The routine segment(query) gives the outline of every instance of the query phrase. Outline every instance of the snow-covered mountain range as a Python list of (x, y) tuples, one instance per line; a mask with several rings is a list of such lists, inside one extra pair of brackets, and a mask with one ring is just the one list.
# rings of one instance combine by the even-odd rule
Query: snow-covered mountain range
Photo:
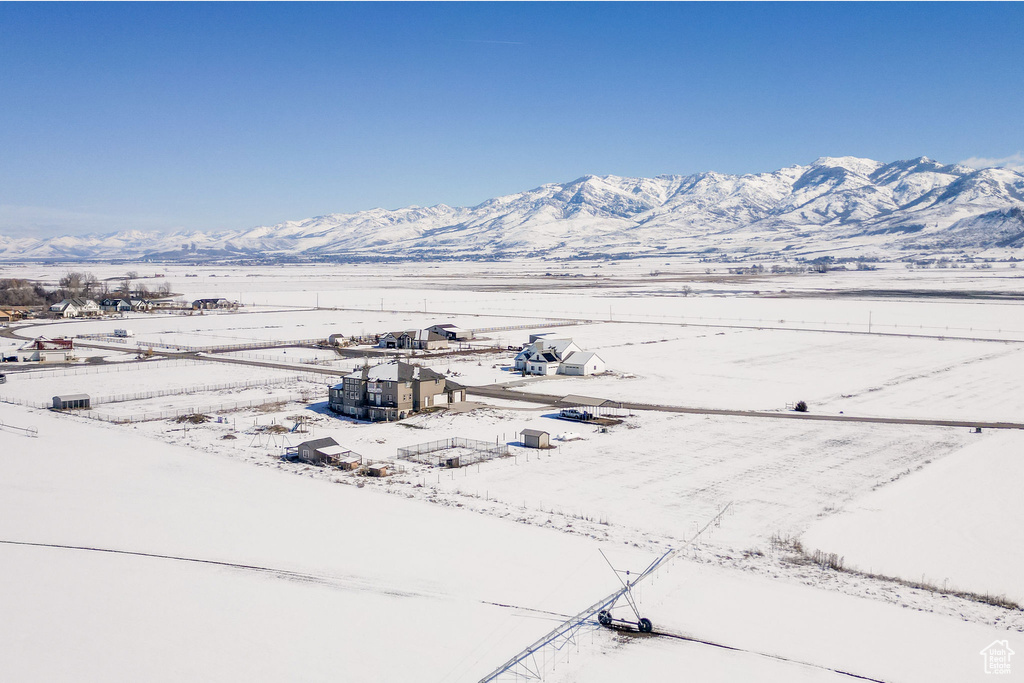
[(823, 255), (890, 258), (933, 253), (1017, 253), (1024, 245), (1024, 173), (997, 168), (976, 170), (960, 165), (943, 165), (927, 158), (887, 163), (852, 157), (824, 157), (807, 166), (793, 166), (772, 172), (739, 176), (714, 173), (646, 178), (588, 176), (490, 200), (469, 208), (442, 205), (328, 215), (240, 231), (153, 233), (135, 231), (45, 239), (0, 237), (0, 259), (133, 259), (188, 260), (262, 257), (293, 258), (343, 257), (348, 258), (417, 257), (431, 258), (627, 256), (662, 254), (724, 254), (735, 257), (777, 254), (812, 257)]

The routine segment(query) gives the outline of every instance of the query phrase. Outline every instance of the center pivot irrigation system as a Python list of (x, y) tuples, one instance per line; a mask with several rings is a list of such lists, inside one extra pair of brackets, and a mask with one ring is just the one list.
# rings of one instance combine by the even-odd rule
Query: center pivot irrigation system
[[(677, 548), (671, 548), (654, 560), (640, 574), (632, 575), (627, 571), (616, 570), (601, 551), (602, 556), (616, 575), (622, 587), (564, 622), (480, 680), (480, 683), (488, 683), (507, 680), (542, 680), (549, 660), (548, 653), (555, 657), (562, 650), (575, 644), (580, 630), (598, 627), (624, 629), (635, 629), (642, 633), (650, 633), (654, 630), (651, 620), (641, 616), (632, 592), (634, 587), (672, 560), (692, 544), (710, 527), (718, 524), (731, 506), (731, 502), (723, 508), (685, 543)], [(614, 617), (612, 612), (623, 599), (636, 617), (636, 621)]]

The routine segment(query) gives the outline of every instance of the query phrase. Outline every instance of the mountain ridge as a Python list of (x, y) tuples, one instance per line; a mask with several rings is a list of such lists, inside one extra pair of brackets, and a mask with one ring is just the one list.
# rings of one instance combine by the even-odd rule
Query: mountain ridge
[(807, 166), (796, 165), (762, 173), (731, 175), (711, 171), (689, 175), (660, 175), (649, 178), (588, 174), (564, 183), (550, 183), (525, 191), (491, 198), (469, 208), (442, 204), (330, 214), (248, 229), (215, 232), (181, 231), (167, 233), (137, 230), (46, 239), (0, 237), (0, 259), (126, 259), (195, 260), (203, 258), (405, 258), (626, 257), (670, 253), (770, 257), (829, 253), (885, 259), (940, 252), (1020, 250), (1024, 233), (1024, 173), (1002, 168), (974, 169), (957, 164), (943, 164), (927, 157), (889, 162), (846, 156), (819, 158)]

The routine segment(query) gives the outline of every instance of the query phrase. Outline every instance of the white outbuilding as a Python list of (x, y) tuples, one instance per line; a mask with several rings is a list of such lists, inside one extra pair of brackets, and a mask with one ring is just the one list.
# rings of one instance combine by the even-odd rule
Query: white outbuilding
[(606, 369), (606, 364), (596, 353), (592, 352), (576, 351), (563, 359), (559, 367), (559, 373), (566, 375), (589, 375), (603, 373)]

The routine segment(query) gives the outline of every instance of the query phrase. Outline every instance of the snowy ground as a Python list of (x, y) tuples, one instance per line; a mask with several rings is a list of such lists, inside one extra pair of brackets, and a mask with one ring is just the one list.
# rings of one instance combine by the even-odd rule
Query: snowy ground
[(945, 588), (1001, 595), (1024, 605), (1024, 583), (1020, 578), (1024, 563), (1024, 498), (1020, 494), (1024, 475), (1024, 436), (1017, 432), (1005, 432), (963, 449), (910, 477), (905, 478), (841, 507), (842, 511), (815, 524), (802, 536), (806, 546), (844, 555), (847, 564), (865, 571), (923, 581)]
[[(847, 567), (1019, 599), (1020, 521), (1019, 433), (640, 412), (606, 431), (557, 419), (554, 408), (502, 399), (376, 426), (339, 418), (325, 410), (330, 377), (281, 385), (208, 391), (105, 405), (127, 411), (174, 409), (252, 394), (291, 401), (256, 409), (211, 411), (222, 420), (186, 427), (171, 419), (119, 426), (0, 403), (0, 423), (40, 428), (38, 440), (0, 426), (0, 540), (129, 551), (161, 557), (0, 543), (0, 614), (16, 616), (0, 621), (0, 664), (10, 680), (285, 680), (476, 680), (564, 618), (615, 588), (598, 547), (619, 567), (641, 568), (659, 552), (682, 543), (728, 503), (723, 522), (642, 591), (642, 608), (662, 630), (740, 648), (742, 653), (673, 639), (590, 633), (568, 657), (554, 658), (550, 681), (663, 680), (848, 681), (835, 670), (891, 681), (969, 681), (983, 676), (980, 649), (1000, 638), (1021, 652), (1024, 613), (856, 574), (809, 566), (793, 544), (843, 555)], [(24, 334), (93, 334), (130, 326), (142, 341), (200, 346), (381, 332), (448, 321), (467, 327), (527, 326), (488, 334), (496, 345), (519, 344), (556, 316), (594, 322), (548, 329), (602, 355), (612, 372), (604, 377), (525, 380), (510, 371), (508, 351), (431, 359), (426, 363), (466, 385), (505, 383), (524, 391), (694, 406), (783, 410), (786, 404), (805, 399), (813, 412), (1020, 422), (1019, 357), (1024, 337), (1024, 304), (1014, 300), (929, 299), (856, 293), (888, 289), (1020, 293), (1021, 276), (1004, 263), (989, 270), (905, 270), (752, 277), (726, 275), (724, 265), (647, 262), (397, 265), (385, 274), (369, 266), (162, 269), (171, 288), (186, 298), (221, 295), (247, 303), (240, 314), (154, 316), (31, 327)], [(295, 372), (208, 362), (132, 370), (87, 365), (67, 374), (11, 379), (0, 394), (115, 393), (289, 376), (316, 360), (346, 369), (326, 351), (291, 348), (237, 352), (236, 359), (294, 364)], [(404, 472), (382, 480), (280, 460), (287, 446), (326, 435), (371, 460), (393, 460), (399, 447), (456, 436), (508, 444), (512, 456), (454, 470), (404, 462)], [(546, 451), (525, 450), (518, 441), (524, 427), (580, 434)], [(269, 433), (266, 425), (293, 426), (306, 416), (308, 432)], [(5, 270), (55, 278), (51, 269), (28, 265)], [(107, 278), (120, 266), (98, 266)]]
[[(611, 591), (615, 579), (595, 562), (596, 546), (587, 540), (326, 481), (282, 475), (143, 438), (133, 430), (35, 413), (15, 406), (0, 406), (4, 422), (38, 427), (37, 440), (0, 429), (0, 541), (75, 546), (165, 556), (157, 557), (1, 543), (0, 627), (5, 680), (337, 680), (340, 671), (353, 680), (476, 680), (516, 642), (532, 639), (550, 627), (549, 618), (525, 608), (563, 612), (589, 605), (591, 595)], [(44, 641), (58, 656), (43, 657), (38, 648)], [(253, 570), (202, 561), (268, 568)]]

